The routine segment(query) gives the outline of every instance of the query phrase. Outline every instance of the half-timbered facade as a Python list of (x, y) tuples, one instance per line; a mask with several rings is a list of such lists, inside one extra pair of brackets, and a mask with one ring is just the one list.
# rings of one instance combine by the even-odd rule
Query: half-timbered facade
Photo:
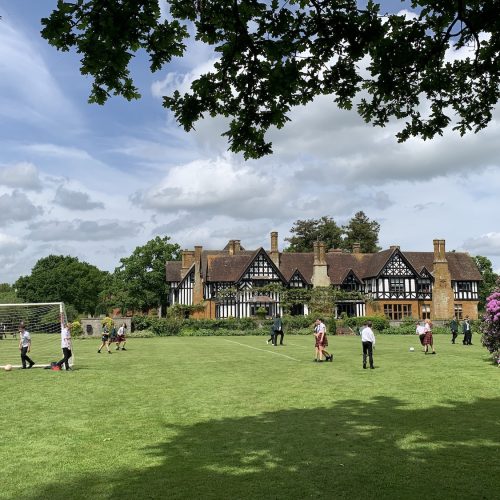
[[(472, 258), (467, 253), (445, 252), (445, 240), (434, 240), (434, 252), (403, 252), (396, 246), (374, 254), (362, 254), (357, 245), (351, 254), (334, 249), (326, 252), (323, 243), (316, 242), (312, 253), (278, 252), (278, 235), (274, 231), (271, 235), (271, 251), (261, 248), (251, 251), (245, 250), (238, 240), (231, 240), (222, 251), (207, 251), (195, 246), (194, 251), (184, 251), (180, 262), (166, 262), (166, 279), (170, 286), (170, 304), (205, 304), (205, 317), (218, 318), (255, 316), (260, 309), (270, 316), (283, 312), (279, 290), (286, 288), (294, 289), (330, 286), (348, 292), (355, 292), (357, 298), (336, 302), (334, 314), (356, 316), (384, 314), (391, 320), (400, 320), (409, 317), (437, 319), (462, 318), (466, 316), (477, 319), (478, 289), (481, 276)], [(293, 305), (291, 314), (308, 315), (308, 303)]]

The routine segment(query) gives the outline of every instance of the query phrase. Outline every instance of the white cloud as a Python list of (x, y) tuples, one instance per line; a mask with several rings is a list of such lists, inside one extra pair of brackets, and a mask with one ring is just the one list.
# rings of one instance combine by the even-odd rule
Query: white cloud
[(471, 254), (476, 255), (490, 256), (492, 255), (496, 256), (500, 256), (500, 232), (491, 232), (479, 236), (474, 238), (470, 238), (466, 240), (463, 244), (464, 248), (468, 250)]
[(71, 210), (91, 210), (100, 208), (104, 208), (104, 203), (97, 201), (91, 201), (89, 194), (84, 192), (68, 189), (63, 186), (59, 186), (55, 194), (54, 203)]
[(163, 179), (148, 190), (136, 193), (132, 201), (143, 208), (165, 213), (184, 211), (200, 213), (206, 218), (216, 215), (230, 214), (234, 217), (249, 218), (266, 216), (274, 210), (282, 210), (286, 205), (288, 189), (285, 182), (274, 179), (269, 172), (267, 178), (249, 166), (240, 164), (228, 156), (211, 160), (200, 160), (172, 168)]
[(0, 225), (3, 226), (9, 223), (31, 220), (42, 213), (42, 209), (34, 205), (24, 193), (15, 190), (12, 194), (4, 194), (0, 196)]
[(155, 80), (151, 86), (151, 92), (154, 97), (160, 98), (166, 95), (171, 95), (176, 90), (183, 94), (189, 91), (194, 80), (214, 69), (214, 64), (217, 62), (218, 58), (212, 58), (201, 63), (190, 71), (185, 73), (172, 72), (168, 72), (164, 78), (160, 80)]
[(37, 224), (31, 224), (28, 226), (29, 232), (28, 237), (30, 240), (50, 242), (51, 241), (79, 241), (83, 242), (92, 241), (97, 242), (128, 238), (137, 234), (141, 224), (114, 220), (103, 220), (99, 221), (83, 220), (76, 219), (72, 221), (62, 221), (54, 220), (41, 222)]
[(6, 186), (10, 187), (37, 191), (41, 189), (41, 184), (38, 170), (35, 165), (27, 162), (21, 162), (10, 166), (0, 166), (0, 184)]
[(0, 115), (14, 122), (18, 121), (43, 126), (59, 127), (70, 124), (74, 126), (79, 120), (79, 114), (67, 98), (52, 75), (50, 70), (40, 53), (36, 42), (34, 42), (13, 24), (8, 16), (4, 15), (0, 27), (0, 73), (2, 77), (0, 81)]
[(0, 232), (0, 256), (3, 257), (12, 255), (17, 253), (25, 247), (25, 244), (17, 237), (6, 234)]
[(25, 152), (34, 153), (43, 156), (68, 160), (91, 160), (92, 158), (90, 154), (86, 151), (78, 148), (64, 146), (48, 143), (35, 143), (27, 145), (22, 148)]

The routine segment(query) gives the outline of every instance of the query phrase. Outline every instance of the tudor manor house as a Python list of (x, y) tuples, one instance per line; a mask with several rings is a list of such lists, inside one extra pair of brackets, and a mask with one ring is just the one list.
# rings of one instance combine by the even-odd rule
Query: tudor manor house
[[(351, 254), (335, 248), (326, 250), (324, 242), (315, 242), (313, 252), (298, 253), (278, 251), (278, 232), (271, 232), (270, 249), (245, 250), (239, 240), (230, 240), (223, 250), (204, 250), (202, 246), (195, 246), (193, 250), (183, 250), (181, 261), (166, 262), (166, 280), (170, 287), (169, 305), (204, 305), (204, 312), (196, 313), (196, 317), (213, 318), (242, 317), (254, 316), (259, 308), (264, 308), (268, 317), (283, 313), (278, 291), (261, 291), (263, 286), (277, 284), (287, 288), (301, 288), (330, 287), (358, 293), (355, 299), (336, 302), (334, 315), (345, 313), (349, 316), (368, 316), (382, 313), (390, 320), (401, 320), (408, 316), (423, 319), (444, 320), (452, 317), (478, 319), (478, 287), (482, 277), (473, 259), (467, 253), (445, 252), (445, 240), (433, 240), (433, 252), (403, 252), (397, 245), (376, 253), (361, 253), (359, 244), (354, 244)], [(291, 314), (308, 315), (308, 303), (294, 305)], [(223, 290), (232, 290), (230, 294), (224, 295)]]

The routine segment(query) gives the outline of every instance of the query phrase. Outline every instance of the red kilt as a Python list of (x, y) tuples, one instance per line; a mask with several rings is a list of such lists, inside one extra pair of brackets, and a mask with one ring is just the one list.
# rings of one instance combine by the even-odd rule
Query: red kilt
[(316, 337), (315, 343), (315, 347), (317, 348), (322, 347), (327, 347), (328, 345), (328, 341), (326, 333), (323, 337), (322, 342), (320, 342), (319, 337)]
[(423, 345), (433, 345), (433, 336), (431, 331), (427, 332), (426, 333), (423, 340)]

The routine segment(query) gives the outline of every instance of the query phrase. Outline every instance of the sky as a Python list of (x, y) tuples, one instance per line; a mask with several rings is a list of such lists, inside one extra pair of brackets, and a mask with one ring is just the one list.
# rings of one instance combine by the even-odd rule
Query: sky
[[(330, 216), (343, 225), (359, 210), (380, 223), (379, 246), (399, 245), (403, 251), (433, 251), (433, 239), (446, 239), (446, 249), (490, 257), (496, 271), (500, 273), (500, 236), (499, 217), (500, 169), (499, 112), (486, 130), (463, 137), (448, 130), (443, 137), (425, 142), (416, 138), (399, 145), (393, 135), (402, 127), (396, 123), (380, 129), (366, 124), (355, 112), (339, 111), (327, 95), (292, 111), (290, 124), (270, 133), (274, 155), (246, 162), (240, 155), (228, 154), (226, 140), (220, 136), (227, 124), (222, 118), (208, 119), (198, 124), (195, 132), (187, 133), (177, 126), (171, 114), (162, 107), (162, 96), (176, 87), (187, 90), (191, 81), (214, 63), (212, 50), (192, 41), (185, 56), (152, 75), (144, 58), (138, 57), (133, 64), (133, 75), (143, 97), (134, 103), (115, 96), (103, 106), (87, 104), (91, 81), (80, 74), (78, 54), (58, 52), (40, 37), (40, 19), (54, 10), (57, 0), (5, 0), (0, 3), (0, 219), (0, 282), (13, 283), (19, 276), (29, 274), (37, 260), (51, 254), (75, 256), (104, 270), (113, 271), (136, 247), (157, 236), (168, 236), (183, 248), (201, 245), (206, 249), (221, 249), (229, 239), (240, 239), (245, 249), (270, 248), (270, 231), (278, 231), (281, 250), (295, 220)], [(400, 2), (388, 2), (388, 8), (400, 7)]]

